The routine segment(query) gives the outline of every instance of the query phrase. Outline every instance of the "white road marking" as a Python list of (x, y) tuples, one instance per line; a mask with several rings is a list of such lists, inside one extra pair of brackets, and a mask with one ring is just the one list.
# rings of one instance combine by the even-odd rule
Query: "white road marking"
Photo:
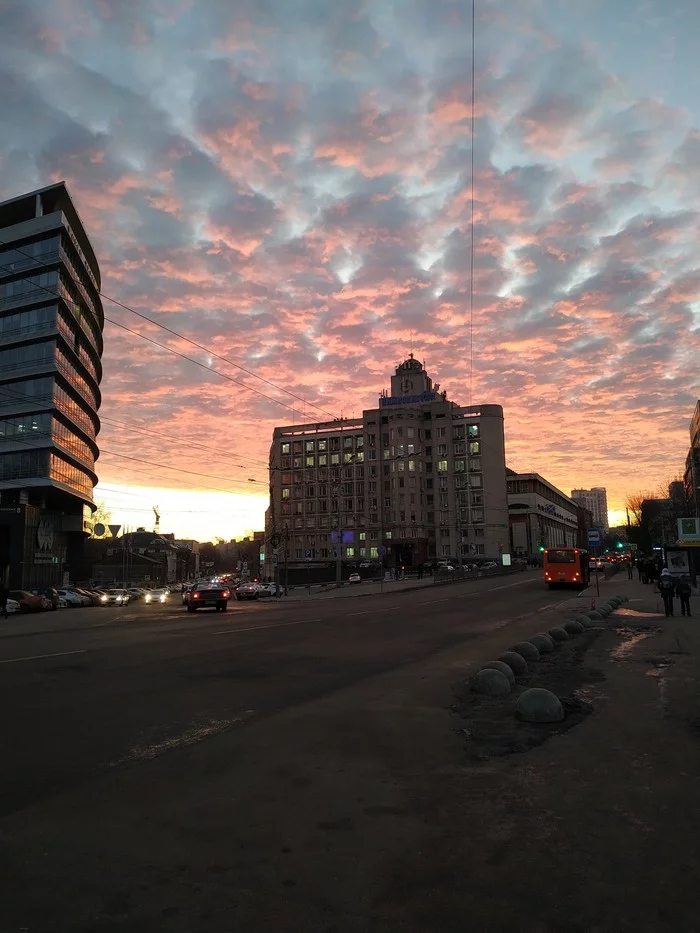
[(444, 602), (449, 601), (449, 597), (446, 597), (446, 598), (434, 600), (424, 601), (420, 602), (419, 605), (426, 605)]
[(81, 650), (76, 650), (57, 653), (23, 657), (0, 660), (0, 664), (15, 663), (19, 662), (53, 658), (84, 653), (86, 653), (86, 649), (79, 649)]
[(244, 632), (252, 632), (267, 629), (305, 624), (317, 623), (323, 621), (320, 619), (313, 619), (311, 620), (303, 620), (265, 625), (242, 628), (235, 628), (217, 631), (210, 633), (215, 635)]
[(531, 578), (526, 580), (522, 580), (514, 583), (490, 588), (486, 591), (491, 592), (504, 589), (522, 585), (534, 582)]
[(372, 609), (348, 614), (348, 618), (349, 617), (380, 612), (395, 610), (401, 608), (398, 606), (391, 607), (386, 607), (379, 609)]

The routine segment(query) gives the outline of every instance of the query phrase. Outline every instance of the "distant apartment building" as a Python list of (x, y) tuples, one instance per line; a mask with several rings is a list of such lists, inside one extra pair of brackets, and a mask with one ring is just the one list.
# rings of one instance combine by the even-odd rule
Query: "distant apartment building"
[(97, 460), (104, 317), (100, 297), (100, 273), (95, 254), (64, 183), (59, 183), (0, 203), (0, 582), (23, 589), (59, 583), (81, 570), (86, 538), (91, 533)]
[(685, 499), (687, 503), (689, 516), (700, 516), (700, 399), (696, 404), (689, 428), (690, 438), (690, 446), (685, 464), (685, 469), (683, 482), (684, 486)]
[(590, 511), (593, 517), (594, 527), (599, 528), (603, 534), (608, 532), (609, 526), (608, 515), (607, 492), (605, 487), (594, 487), (589, 490), (583, 489), (574, 489), (571, 493), (571, 498), (577, 503)]
[(579, 507), (575, 501), (537, 473), (518, 473), (507, 469), (507, 488), (511, 546), (512, 553), (517, 556), (535, 558), (542, 548), (562, 546), (581, 546)]
[(414, 567), (430, 559), (460, 559), (475, 555), (498, 558), (509, 546), (505, 473), (503, 414), (501, 405), (459, 406), (434, 384), (422, 364), (411, 356), (395, 369), (390, 392), (381, 394), (378, 407), (363, 411), (363, 417), (275, 428), (270, 453), (271, 500), (266, 519), (266, 573), (271, 576), (273, 551), (284, 547), (291, 566), (333, 561), (339, 540), (343, 562), (380, 561), (387, 567)]

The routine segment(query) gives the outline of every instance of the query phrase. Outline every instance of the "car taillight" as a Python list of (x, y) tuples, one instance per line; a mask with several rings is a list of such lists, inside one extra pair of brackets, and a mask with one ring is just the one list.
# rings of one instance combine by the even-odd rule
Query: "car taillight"
[(200, 594), (199, 592), (195, 592), (190, 594), (192, 599), (196, 599), (200, 598)]
[(230, 597), (230, 593), (228, 590), (224, 590), (222, 594), (222, 597), (226, 599), (227, 599)]

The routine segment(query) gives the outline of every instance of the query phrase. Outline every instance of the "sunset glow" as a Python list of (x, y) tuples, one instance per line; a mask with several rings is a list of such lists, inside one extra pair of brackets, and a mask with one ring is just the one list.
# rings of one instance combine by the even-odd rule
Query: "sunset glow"
[[(411, 349), (453, 400), (468, 405), (470, 342), (473, 337), (473, 402), (504, 405), (507, 463), (518, 471), (537, 471), (563, 490), (605, 484), (613, 523), (624, 519), (625, 494), (655, 488), (681, 470), (688, 444), (687, 427), (698, 394), (700, 127), (693, 58), (678, 50), (673, 70), (663, 67), (664, 39), (692, 33), (692, 8), (647, 22), (644, 4), (520, 4), (498, 0), (478, 4), (475, 139), (470, 134), (471, 70), (467, 5), (456, 0), (231, 3), (220, 0), (179, 4), (28, 0), (0, 33), (4, 78), (3, 118), (12, 129), (0, 135), (0, 199), (65, 179), (100, 260), (104, 293), (200, 345), (196, 347), (106, 300), (98, 498), (121, 525), (152, 527), (152, 504), (162, 507), (161, 530), (204, 540), (263, 527), (269, 447), (273, 426), (355, 415), (374, 406), (392, 371)], [(474, 144), (474, 307), (469, 314), (470, 165)], [(633, 55), (624, 42), (634, 23)]]

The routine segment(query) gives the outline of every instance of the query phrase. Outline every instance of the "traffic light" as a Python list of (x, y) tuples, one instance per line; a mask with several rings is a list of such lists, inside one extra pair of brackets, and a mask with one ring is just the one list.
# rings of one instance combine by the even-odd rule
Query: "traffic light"
[(619, 549), (623, 549), (624, 548), (624, 544), (622, 541), (618, 541), (616, 546), (618, 550)]
[(539, 550), (540, 553), (542, 553), (545, 551), (545, 547), (544, 545), (540, 545), (538, 550)]

